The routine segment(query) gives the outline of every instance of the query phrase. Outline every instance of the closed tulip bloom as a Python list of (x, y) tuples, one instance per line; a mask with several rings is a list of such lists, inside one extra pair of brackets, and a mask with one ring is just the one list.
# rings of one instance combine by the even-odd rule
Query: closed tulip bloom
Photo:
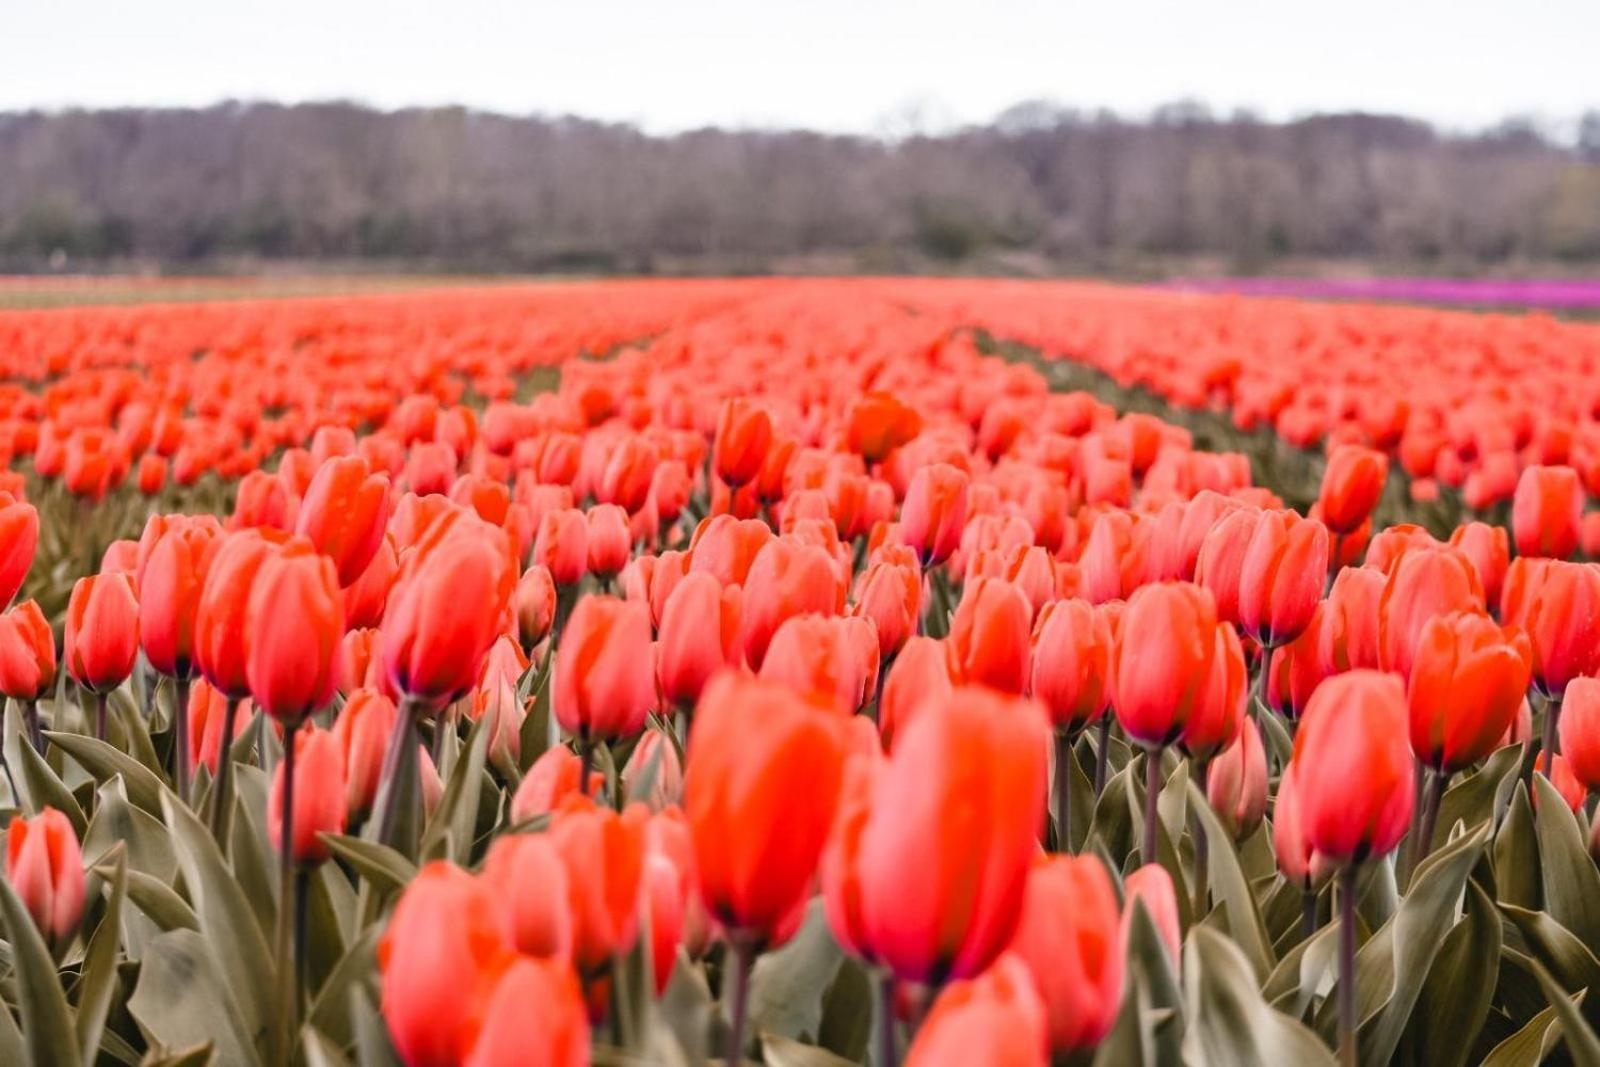
[[(346, 825), (345, 757), (334, 735), (311, 724), (295, 732), (297, 788), (295, 792), (290, 845), (293, 862), (301, 866), (314, 866), (326, 861), (331, 853), (318, 835), (343, 833)], [(275, 853), (282, 850), (282, 796), (285, 764), (280, 761), (274, 774), (268, 800), (267, 817), (268, 838)]]
[(712, 675), (741, 661), (740, 625), (742, 596), (738, 586), (722, 587), (710, 573), (698, 572), (683, 576), (667, 598), (660, 620), (659, 640), (656, 646), (656, 675), (664, 708), (690, 709), (695, 705)]
[(248, 615), (251, 587), (262, 566), (274, 552), (274, 542), (252, 530), (230, 534), (223, 539), (209, 568), (196, 613), (194, 649), (195, 663), (207, 680), (224, 696), (237, 699), (250, 694), (246, 673), (249, 630)]
[(1079, 856), (1038, 856), (1032, 861), (1022, 912), (1010, 949), (1026, 963), (1043, 998), (1047, 1012), (1050, 1048), (1058, 1053), (1094, 1047), (1108, 1033), (1118, 1014), (1122, 995), (1124, 963), (1120, 930), (1121, 917), (1115, 890), (1105, 864), (1094, 854)]
[(1250, 837), (1260, 825), (1265, 815), (1268, 793), (1268, 768), (1264, 748), (1254, 718), (1246, 717), (1233, 744), (1222, 750), (1210, 763), (1205, 783), (1208, 802), (1238, 842)]
[(1245, 714), (1249, 677), (1239, 637), (1232, 627), (1219, 623), (1215, 633), (1215, 649), (1205, 690), (1187, 719), (1178, 743), (1192, 758), (1203, 763), (1235, 741)]
[(1362, 669), (1327, 679), (1315, 693), (1297, 731), (1292, 762), (1296, 773), (1300, 827), (1306, 846), (1341, 867), (1388, 854), (1405, 834), (1413, 809), (1414, 758), (1407, 743), (1405, 690), (1399, 677)]
[(750, 400), (734, 397), (724, 401), (719, 414), (712, 457), (713, 472), (725, 483), (736, 489), (750, 482), (759, 475), (773, 439), (773, 427), (771, 417), (766, 410)]
[(654, 993), (659, 998), (666, 992), (677, 962), (678, 947), (682, 939), (686, 916), (686, 907), (680, 875), (673, 863), (663, 855), (651, 851), (646, 854), (644, 877), (645, 906), (648, 910)]
[(1004, 693), (1019, 694), (1026, 688), (1029, 675), (1031, 629), (1031, 609), (1025, 596), (1010, 582), (993, 578), (978, 578), (968, 584), (951, 621), (948, 645), (953, 666), (963, 684), (984, 685)]
[(350, 693), (334, 724), (331, 732), (342, 753), (346, 808), (350, 822), (357, 822), (371, 811), (378, 789), (386, 745), (398, 711), (392, 700), (374, 689), (358, 688)]
[(588, 524), (584, 512), (569, 508), (547, 512), (540, 520), (534, 542), (533, 562), (546, 568), (559, 586), (568, 587), (576, 585), (588, 571)]
[(286, 723), (296, 724), (331, 701), (338, 680), (340, 644), (344, 633), (343, 602), (331, 560), (311, 552), (305, 542), (293, 542), (264, 563), (251, 589), (247, 620), (251, 632), (246, 673), (253, 701), (260, 710)]
[(14, 816), (7, 828), (7, 875), (16, 893), (46, 940), (55, 945), (65, 944), (77, 930), (85, 907), (86, 879), (80, 846), (71, 823), (63, 813), (45, 806), (36, 817), (28, 818), (21, 815)]
[(1319, 606), (1310, 625), (1298, 638), (1277, 648), (1263, 651), (1263, 655), (1268, 656), (1265, 700), (1268, 706), (1291, 720), (1298, 719), (1313, 692), (1329, 672), (1322, 658), (1322, 630), (1327, 611), (1325, 604)]
[(967, 473), (949, 464), (939, 463), (920, 468), (911, 479), (901, 509), (899, 525), (901, 539), (915, 551), (924, 568), (946, 561), (960, 544), (967, 517), (967, 495), (969, 480)]
[(677, 805), (664, 809), (653, 816), (647, 828), (647, 863), (652, 860), (669, 862), (678, 877), (678, 890), (683, 902), (683, 916), (678, 943), (692, 960), (703, 955), (710, 942), (713, 931), (698, 886), (691, 830), (683, 812)]
[(847, 440), (851, 450), (861, 455), (870, 463), (880, 462), (896, 449), (915, 438), (921, 429), (922, 421), (917, 411), (892, 393), (874, 392), (861, 395), (852, 402), (846, 414)]
[[(756, 558), (774, 537), (771, 527), (758, 519), (740, 520), (728, 515), (714, 515), (703, 521), (697, 528), (691, 541), (686, 566), (688, 572), (708, 571), (723, 586), (744, 584)], [(674, 553), (664, 553), (662, 559), (662, 567)], [(658, 593), (652, 588), (652, 601), (658, 600)]]
[(1034, 627), (1032, 639), (1030, 693), (1045, 706), (1055, 729), (1073, 731), (1100, 718), (1110, 701), (1108, 683), (1113, 646), (1108, 620), (1085, 600), (1071, 599), (1046, 603)]
[(1049, 1061), (1046, 1010), (1030, 968), (1014, 955), (1003, 958), (981, 976), (951, 985), (939, 994), (908, 1051), (905, 1067), (964, 1067), (979, 1063), (1021, 1067), (1044, 1067)]
[(1600, 789), (1600, 680), (1589, 677), (1573, 679), (1566, 689), (1558, 723), (1561, 755), (1565, 757), (1569, 771), (1588, 790)]
[(555, 670), (552, 710), (563, 729), (588, 741), (633, 737), (641, 731), (655, 700), (649, 619), (644, 605), (611, 597), (591, 596), (580, 599), (565, 630)]
[(1335, 865), (1311, 847), (1306, 837), (1300, 816), (1300, 807), (1295, 779), (1295, 768), (1292, 761), (1285, 769), (1280, 781), (1274, 806), (1272, 827), (1275, 858), (1280, 871), (1288, 882), (1305, 891), (1310, 891), (1322, 885), (1333, 873)]
[(393, 538), (386, 535), (365, 569), (353, 584), (344, 587), (342, 593), (345, 610), (347, 628), (374, 628), (380, 625), (387, 606), (388, 597), (399, 571), (399, 558)]
[(1253, 509), (1239, 509), (1227, 514), (1213, 527), (1204, 540), (1195, 567), (1195, 583), (1211, 592), (1218, 618), (1233, 623), (1239, 623), (1240, 584), (1246, 557), (1257, 526), (1263, 518), (1262, 513)]
[(95, 693), (109, 693), (130, 676), (138, 650), (138, 605), (130, 577), (125, 574), (101, 574), (81, 578), (73, 586), (66, 614), (63, 662), (70, 676), (81, 685)]
[(1388, 577), (1378, 605), (1379, 655), (1383, 669), (1405, 676), (1409, 674), (1423, 628), (1436, 615), (1462, 611), (1482, 611), (1485, 604), (1477, 573), (1465, 556), (1452, 548), (1416, 549), (1402, 557)]
[(46, 693), (54, 683), (57, 669), (56, 651), (53, 632), (36, 601), (27, 600), (0, 614), (0, 693), (17, 701), (34, 701)]
[(820, 880), (826, 915), (835, 940), (846, 951), (870, 964), (877, 961), (871, 936), (866, 926), (859, 859), (862, 836), (869, 823), (876, 781), (883, 765), (878, 752), (853, 755), (847, 762), (836, 819), (821, 861)]
[(350, 586), (360, 577), (381, 545), (390, 514), (390, 490), (388, 476), (371, 472), (366, 461), (356, 455), (331, 458), (317, 470), (301, 503), (295, 526), (296, 533), (308, 539), (318, 551), (334, 560), (340, 587)]
[(1329, 542), (1327, 530), (1320, 522), (1299, 518), (1291, 512), (1265, 512), (1259, 519), (1242, 563), (1239, 582), (1239, 620), (1242, 630), (1268, 648), (1288, 643), (1305, 630), (1320, 600), (1329, 563)]
[(1045, 814), (1048, 722), (1038, 704), (975, 687), (960, 687), (904, 727), (874, 787), (872, 810), (856, 856), (865, 931), (880, 960), (901, 979), (934, 985), (977, 974), (990, 964), (1012, 937)]
[(674, 743), (661, 730), (647, 729), (640, 737), (621, 773), (622, 781), (629, 799), (643, 803), (654, 813), (681, 802), (683, 783), (682, 760)]
[(492, 886), (498, 903), (505, 911), (513, 945), (521, 955), (569, 962), (573, 943), (573, 918), (568, 902), (570, 896), (569, 881), (562, 854), (549, 834), (511, 834), (497, 837), (486, 856), (483, 879)]
[(1340, 535), (1351, 534), (1368, 518), (1382, 495), (1388, 472), (1388, 458), (1384, 453), (1355, 444), (1345, 444), (1334, 449), (1329, 455), (1317, 502), (1321, 518), (1330, 530)]
[(566, 797), (580, 793), (581, 759), (566, 747), (558, 745), (545, 751), (533, 764), (523, 778), (512, 800), (511, 817), (513, 823), (524, 822), (536, 816), (554, 811)]
[(403, 569), (389, 597), (382, 629), (384, 667), (396, 690), (433, 707), (442, 707), (470, 691), (480, 676), (483, 661), (498, 635), (515, 584), (500, 531), (471, 519), (472, 525), (446, 537), (409, 573)]
[(1318, 647), (1324, 673), (1340, 673), (1354, 669), (1378, 669), (1382, 658), (1379, 640), (1379, 607), (1387, 581), (1383, 572), (1369, 567), (1343, 569), (1335, 578), (1322, 610)]
[(1448, 542), (1465, 554), (1476, 570), (1485, 593), (1486, 601), (1493, 609), (1499, 607), (1503, 582), (1510, 564), (1509, 541), (1505, 528), (1481, 522), (1470, 522), (1457, 527)]
[(628, 513), (619, 506), (602, 504), (591, 508), (586, 516), (587, 528), (587, 567), (590, 572), (602, 578), (611, 578), (620, 572), (628, 561), (632, 546), (628, 523)]
[(519, 1067), (533, 1062), (545, 1067), (589, 1067), (591, 1037), (589, 1019), (579, 985), (571, 970), (558, 961), (521, 956), (505, 970), (483, 1007), (481, 1024), (462, 1063), (463, 1067)]
[(1182, 934), (1175, 888), (1170, 874), (1158, 864), (1150, 863), (1142, 866), (1129, 873), (1124, 879), (1125, 901), (1122, 918), (1122, 937), (1125, 946), (1136, 902), (1143, 905), (1168, 951), (1175, 968), (1181, 962)]
[(1583, 488), (1577, 471), (1567, 466), (1532, 466), (1523, 470), (1517, 483), (1512, 506), (1512, 527), (1517, 550), (1520, 555), (1566, 559), (1576, 550), (1580, 539), (1584, 498)]
[(191, 525), (169, 531), (156, 542), (140, 571), (139, 598), (139, 637), (147, 661), (156, 672), (172, 677), (188, 677), (192, 669), (196, 619), (207, 573), (220, 545), (220, 537), (209, 527)]
[(294, 529), (297, 512), (297, 502), (285, 479), (278, 474), (257, 470), (249, 473), (239, 483), (234, 510), (228, 521), (229, 530), (239, 530), (263, 527), (287, 532)]
[(1529, 685), (1533, 654), (1527, 636), (1517, 629), (1505, 631), (1484, 613), (1462, 612), (1432, 617), (1422, 631), (1407, 685), (1412, 749), (1420, 761), (1446, 776), (1470, 766), (1493, 751), (1514, 720)]
[(37, 547), (39, 535), (39, 521), (37, 512), (33, 505), (13, 497), (11, 493), (0, 492), (0, 606), (9, 606), (21, 588), (31, 566)]
[(852, 614), (869, 620), (873, 623), (879, 646), (880, 657), (884, 662), (892, 659), (916, 631), (921, 611), (922, 576), (916, 567), (883, 561), (868, 564), (857, 585)]
[(628, 953), (636, 940), (641, 899), (647, 810), (643, 805), (631, 804), (621, 813), (598, 807), (584, 797), (572, 797), (557, 809), (548, 834), (567, 872), (568, 907), (572, 920), (572, 964), (581, 976), (592, 977), (608, 966), (613, 956)]
[(779, 682), (844, 714), (852, 714), (866, 701), (869, 683), (877, 674), (877, 646), (874, 634), (867, 647), (855, 638), (855, 627), (871, 627), (864, 620), (818, 615), (807, 615), (788, 619), (779, 628), (772, 641), (760, 672), (760, 677)]
[[(222, 749), (227, 699), (202, 678), (195, 681), (190, 690), (188, 706), (189, 723), (188, 738), (191, 763), (197, 767), (203, 765), (215, 776), (217, 772)], [(232, 738), (228, 739), (229, 745), (248, 729), (250, 722), (249, 714), (236, 714)]]
[(518, 638), (524, 653), (531, 656), (534, 650), (549, 634), (554, 620), (557, 603), (557, 592), (554, 580), (547, 568), (534, 564), (527, 569), (519, 580), (512, 602), (518, 625)]
[(381, 1011), (396, 1052), (407, 1067), (458, 1067), (482, 1027), (489, 999), (500, 977), (515, 960), (508, 924), (489, 883), (440, 860), (427, 864), (405, 888), (379, 944), (377, 957), (381, 978)]
[(1517, 621), (1528, 634), (1533, 648), (1533, 682), (1543, 695), (1559, 698), (1573, 678), (1600, 675), (1600, 565), (1554, 561), (1542, 570), (1540, 578), (1532, 584), (1531, 593), (1518, 621), (1505, 612), (1505, 622)]
[(139, 544), (131, 539), (118, 539), (108, 545), (100, 560), (99, 572), (106, 574), (125, 574), (133, 578), (136, 595), (138, 591), (139, 559)]
[[(838, 804), (846, 747), (844, 722), (817, 709), (779, 684), (724, 674), (707, 687), (697, 708), (686, 760), (685, 811), (690, 827), (702, 898), (711, 917), (740, 936), (759, 943), (775, 939), (808, 893)], [(802, 794), (807, 803), (793, 803)]]
[(891, 749), (896, 737), (924, 706), (935, 705), (953, 689), (948, 649), (943, 641), (923, 636), (911, 637), (888, 671), (878, 710), (878, 725), (884, 748)]
[(1129, 601), (1120, 624), (1114, 659), (1113, 707), (1124, 730), (1138, 743), (1156, 748), (1171, 743), (1181, 736), (1190, 717), (1207, 695), (1216, 648), (1217, 613), (1210, 591), (1190, 583), (1161, 583), (1140, 588)]
[(385, 688), (386, 681), (381, 662), (380, 632), (375, 629), (349, 629), (341, 642), (338, 690), (347, 697), (356, 689), (364, 687)]
[(745, 659), (753, 670), (760, 670), (768, 647), (779, 626), (787, 619), (808, 613), (833, 614), (839, 605), (838, 581), (832, 562), (825, 549), (782, 538), (767, 543), (752, 565), (743, 590), (740, 629)]

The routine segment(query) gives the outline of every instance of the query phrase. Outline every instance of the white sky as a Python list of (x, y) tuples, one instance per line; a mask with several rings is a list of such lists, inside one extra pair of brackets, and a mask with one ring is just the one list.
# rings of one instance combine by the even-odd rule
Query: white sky
[(1482, 126), (1515, 112), (1562, 122), (1600, 103), (1600, 0), (1278, 0), (1057, 0), (813, 0), (560, 0), (419, 2), (404, 0), (0, 0), (0, 109), (78, 105), (202, 105), (226, 98), (296, 101), (346, 97), (379, 106), (458, 103), (513, 113), (572, 113), (670, 131), (711, 124), (876, 132), (885, 118), (918, 103), (944, 124), (987, 120), (1012, 103), (1036, 97), (1133, 114), (1182, 97), (1202, 98), (1220, 112), (1247, 106), (1271, 118), (1350, 108), (1409, 113), (1455, 127)]

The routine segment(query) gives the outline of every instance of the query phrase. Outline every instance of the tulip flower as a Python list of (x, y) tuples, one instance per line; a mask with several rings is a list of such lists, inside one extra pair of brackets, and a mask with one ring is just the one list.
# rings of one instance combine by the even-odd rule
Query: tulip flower
[(1491, 608), (1499, 608), (1502, 587), (1510, 562), (1508, 537), (1505, 528), (1481, 522), (1469, 522), (1458, 527), (1452, 533), (1448, 543), (1466, 555), (1476, 570), (1485, 593), (1486, 601)]
[(557, 961), (521, 956), (506, 968), (481, 1009), (481, 1021), (462, 1062), (462, 1067), (515, 1067), (532, 1062), (551, 1067), (587, 1067), (590, 1063), (590, 1027), (581, 992), (571, 970)]
[(73, 586), (66, 614), (63, 663), (72, 678), (95, 695), (97, 707), (95, 724), (96, 738), (105, 740), (106, 697), (131, 675), (138, 650), (138, 605), (131, 580), (126, 574), (104, 574), (81, 578)]
[(1004, 1064), (1008, 1067), (1044, 1067), (1048, 1062), (1049, 1033), (1046, 1010), (1029, 967), (1015, 956), (1007, 956), (978, 978), (953, 984), (938, 996), (908, 1052), (904, 1067), (953, 1067), (981, 1063)]
[[(685, 802), (702, 896), (709, 913), (726, 928), (733, 953), (732, 988), (735, 993), (728, 1062), (736, 1062), (743, 1046), (745, 996), (753, 957), (792, 927), (792, 920), (807, 894), (838, 803), (845, 752), (845, 730), (839, 718), (822, 713), (780, 684), (724, 674), (707, 687), (697, 708), (686, 761)], [(804, 805), (792, 802), (799, 795), (807, 797)]]
[[(1266, 705), (1292, 721), (1298, 719), (1311, 695), (1329, 672), (1323, 660), (1322, 648), (1323, 632), (1329, 610), (1326, 601), (1314, 612), (1312, 622), (1303, 633), (1292, 641), (1275, 649), (1262, 651), (1268, 658), (1264, 669), (1261, 697)], [(1367, 631), (1375, 636), (1376, 629), (1373, 625)], [(1379, 581), (1381, 586), (1381, 575), (1371, 572)]]
[(1269, 649), (1293, 640), (1308, 627), (1321, 595), (1329, 562), (1328, 530), (1318, 521), (1296, 518), (1292, 512), (1265, 512), (1260, 515), (1241, 564), (1238, 591), (1238, 615), (1241, 629)]
[[(561, 852), (550, 834), (513, 834), (497, 837), (485, 860), (484, 880), (493, 887), (498, 905), (504, 910), (513, 945), (520, 954), (570, 963), (573, 945), (573, 914), (569, 906), (570, 892), (567, 870)], [(539, 891), (530, 893), (529, 888), (537, 886)]]
[(564, 866), (568, 888), (568, 909), (572, 922), (572, 964), (582, 978), (593, 979), (608, 967), (613, 957), (628, 953), (636, 939), (639, 908), (642, 898), (645, 828), (650, 813), (642, 804), (631, 804), (620, 814), (607, 808), (599, 808), (583, 796), (569, 797), (554, 813), (548, 836)]
[(1576, 470), (1566, 466), (1531, 466), (1523, 470), (1517, 482), (1512, 508), (1512, 527), (1518, 555), (1564, 559), (1572, 555), (1579, 543), (1585, 495)]
[(682, 797), (683, 774), (682, 761), (677, 748), (666, 734), (659, 730), (647, 729), (640, 738), (620, 773), (627, 798), (642, 802), (654, 813), (678, 804)]
[(1245, 715), (1248, 675), (1241, 644), (1237, 633), (1230, 627), (1219, 624), (1215, 631), (1215, 647), (1205, 690), (1185, 722), (1177, 743), (1203, 769), (1212, 757), (1235, 740)]
[(921, 429), (922, 419), (916, 410), (891, 393), (871, 392), (854, 399), (846, 415), (847, 438), (850, 449), (861, 455), (870, 463), (880, 462), (896, 449), (915, 438)]
[[(516, 959), (507, 918), (487, 880), (476, 878), (445, 862), (427, 864), (404, 889), (377, 949), (381, 983), (381, 1011), (396, 1052), (404, 1063), (418, 1067), (453, 1067), (461, 1062), (482, 1029), (490, 997), (500, 978)], [(523, 1013), (540, 1000), (522, 1003)]]
[(1580, 812), (1587, 797), (1587, 787), (1576, 775), (1570, 763), (1564, 755), (1557, 754), (1553, 758), (1549, 779), (1551, 785), (1566, 804), (1575, 813)]
[(576, 586), (588, 571), (589, 558), (588, 547), (589, 526), (584, 512), (569, 508), (550, 511), (543, 516), (538, 525), (533, 550), (533, 561), (548, 570), (559, 588)]
[(372, 473), (365, 460), (355, 456), (330, 458), (316, 472), (301, 502), (295, 525), (296, 532), (310, 541), (318, 551), (334, 561), (340, 587), (349, 587), (362, 576), (383, 542), (390, 512), (389, 478), (383, 473)]
[(529, 567), (522, 575), (514, 592), (512, 603), (517, 620), (519, 640), (524, 653), (531, 657), (535, 649), (550, 633), (554, 621), (557, 603), (557, 589), (549, 570), (536, 564)]
[(978, 578), (968, 584), (952, 619), (948, 641), (952, 665), (963, 684), (984, 685), (1004, 693), (1019, 694), (1026, 688), (1028, 678), (1032, 613), (1027, 600), (1016, 586), (1002, 579)]
[(1600, 789), (1600, 679), (1584, 677), (1573, 680), (1568, 686), (1562, 702), (1559, 729), (1560, 750), (1573, 777), (1588, 790)]
[(755, 479), (760, 472), (773, 439), (773, 424), (768, 412), (751, 401), (736, 397), (724, 401), (718, 417), (712, 460), (713, 471), (719, 479), (736, 489)]
[[(606, 596), (590, 596), (580, 600), (569, 622), (556, 662), (551, 709), (562, 728), (578, 739), (580, 754), (587, 765), (593, 743), (636, 737), (655, 701), (648, 611), (642, 605)], [(587, 768), (583, 786), (586, 791)]]
[(1222, 750), (1209, 764), (1206, 780), (1207, 799), (1215, 812), (1237, 841), (1242, 841), (1253, 835), (1262, 822), (1266, 810), (1268, 791), (1268, 769), (1265, 751), (1254, 718), (1245, 717), (1234, 743)]
[[(310, 725), (292, 735), (297, 754), (295, 759), (286, 758), (277, 766), (272, 782), (266, 815), (269, 841), (274, 849), (287, 851), (294, 865), (304, 867), (321, 864), (329, 858), (329, 852), (318, 835), (343, 833), (346, 823), (345, 758), (337, 735)], [(282, 830), (286, 814), (292, 816), (290, 840), (285, 843)], [(289, 778), (290, 773), (300, 776), (301, 786), (297, 791)], [(293, 792), (293, 809), (289, 812), (288, 797)]]
[(809, 613), (833, 614), (839, 605), (838, 580), (831, 561), (824, 549), (781, 538), (765, 544), (752, 564), (743, 589), (740, 624), (741, 641), (745, 659), (753, 670), (760, 671), (768, 647), (779, 626), (788, 618)]
[(1175, 888), (1171, 876), (1164, 867), (1151, 862), (1142, 866), (1129, 873), (1123, 880), (1126, 900), (1122, 916), (1122, 938), (1125, 956), (1129, 929), (1136, 901), (1144, 907), (1169, 954), (1175, 970), (1181, 963), (1182, 934)]
[(47, 806), (35, 817), (14, 816), (7, 828), (7, 875), (17, 895), (45, 939), (53, 945), (64, 945), (77, 931), (85, 907), (86, 879), (80, 846), (71, 823), (63, 813)]
[(287, 532), (294, 529), (298, 503), (284, 478), (278, 474), (257, 470), (251, 472), (239, 482), (234, 510), (228, 521), (229, 530), (242, 530), (254, 528), (267, 528)]
[(1423, 628), (1407, 686), (1412, 749), (1420, 761), (1435, 772), (1440, 786), (1454, 773), (1474, 764), (1494, 750), (1517, 714), (1529, 684), (1533, 653), (1526, 635), (1515, 629), (1504, 631), (1486, 615), (1474, 611), (1434, 616)]
[(656, 675), (664, 711), (671, 709), (685, 714), (692, 709), (711, 677), (726, 667), (739, 665), (743, 657), (740, 637), (742, 594), (738, 586), (723, 586), (708, 572), (695, 572), (683, 576), (668, 595), (659, 619), (659, 640), (656, 646)]
[(225, 724), (232, 726), (232, 736), (227, 739), (229, 746), (247, 731), (248, 717), (235, 715), (230, 725), (227, 710), (231, 702), (201, 677), (191, 686), (187, 703), (187, 735), (189, 746), (189, 762), (191, 767), (206, 766), (214, 781), (218, 774), (224, 736), (223, 731)]
[(1369, 567), (1342, 569), (1335, 578), (1323, 607), (1319, 628), (1318, 649), (1323, 672), (1329, 674), (1358, 669), (1378, 669), (1381, 659), (1379, 636), (1379, 606), (1386, 584), (1386, 577), (1382, 571)]
[(908, 639), (916, 633), (921, 613), (922, 580), (919, 568), (882, 561), (868, 564), (857, 584), (852, 614), (872, 621), (878, 641), (881, 662), (888, 663), (897, 655)]
[(601, 504), (594, 507), (586, 515), (587, 528), (586, 541), (588, 571), (608, 583), (620, 572), (627, 563), (632, 546), (628, 523), (628, 512), (616, 505)]
[(521, 823), (539, 815), (554, 811), (568, 795), (579, 794), (582, 769), (580, 758), (568, 748), (558, 745), (546, 750), (527, 771), (513, 796), (510, 811), (512, 823)]
[(6, 492), (0, 492), (0, 607), (9, 607), (23, 585), (35, 555), (39, 537), (39, 518), (34, 506)]
[(1409, 676), (1423, 629), (1433, 616), (1460, 611), (1482, 611), (1486, 605), (1475, 568), (1462, 553), (1447, 547), (1411, 550), (1400, 558), (1389, 575), (1378, 603), (1378, 648), (1382, 669)]
[(1240, 584), (1247, 555), (1256, 530), (1263, 517), (1261, 512), (1251, 509), (1239, 509), (1224, 515), (1205, 537), (1195, 567), (1195, 583), (1210, 592), (1214, 601), (1218, 618), (1230, 622), (1239, 623)]
[[(1079, 732), (1091, 722), (1103, 722), (1109, 699), (1108, 683), (1113, 646), (1108, 619), (1085, 600), (1071, 599), (1046, 603), (1033, 628), (1029, 693), (1044, 704), (1056, 733), (1054, 771), (1058, 848), (1068, 851), (1070, 821), (1072, 747)], [(1107, 741), (1103, 732), (1097, 745), (1102, 748)]]
[(250, 634), (246, 673), (253, 701), (261, 711), (293, 727), (331, 700), (337, 681), (339, 647), (344, 633), (343, 605), (332, 561), (312, 553), (307, 542), (293, 542), (266, 559), (252, 584), (246, 618)]
[(1341, 904), (1339, 1029), (1341, 1050), (1346, 1062), (1354, 1062), (1355, 1018), (1356, 880), (1360, 862), (1390, 853), (1405, 833), (1412, 816), (1414, 783), (1413, 757), (1404, 738), (1406, 719), (1405, 691), (1399, 677), (1359, 669), (1327, 680), (1314, 694), (1298, 729), (1290, 768), (1296, 776), (1296, 803), (1299, 826), (1306, 847), (1340, 869), (1339, 899)]
[(0, 614), (0, 693), (22, 704), (24, 720), (35, 748), (43, 754), (43, 740), (38, 721), (37, 702), (54, 684), (57, 671), (56, 651), (53, 632), (36, 601), (27, 600)]
[(956, 467), (942, 463), (920, 468), (913, 477), (903, 502), (899, 522), (901, 539), (915, 551), (924, 569), (946, 561), (960, 543), (967, 516), (967, 492), (970, 476)]
[[(724, 587), (744, 584), (757, 557), (774, 536), (771, 528), (759, 520), (740, 520), (728, 515), (714, 515), (703, 521), (696, 530), (690, 544), (686, 568), (688, 572), (708, 571)], [(658, 594), (653, 585), (651, 592), (652, 603), (663, 600), (669, 589)], [(673, 553), (665, 553), (662, 558), (662, 565)], [(681, 571), (674, 576), (681, 578)]]
[(1388, 472), (1388, 458), (1383, 453), (1357, 445), (1348, 444), (1337, 447), (1329, 455), (1317, 501), (1318, 513), (1328, 529), (1341, 536), (1351, 534), (1368, 518), (1382, 495)]
[(886, 678), (878, 709), (878, 723), (883, 745), (887, 749), (892, 748), (895, 738), (924, 707), (934, 704), (953, 689), (948, 650), (944, 642), (923, 636), (911, 637), (892, 666), (885, 671)]

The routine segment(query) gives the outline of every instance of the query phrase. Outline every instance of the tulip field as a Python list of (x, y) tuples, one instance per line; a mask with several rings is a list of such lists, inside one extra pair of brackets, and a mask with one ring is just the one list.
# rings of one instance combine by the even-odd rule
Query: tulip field
[(1051, 282), (886, 279), (572, 282), (0, 311), (0, 804), (8, 821), (0, 904), (0, 1064), (261, 1067), (764, 1064), (775, 1067), (1600, 1063), (1600, 601), (1600, 359), (1600, 326), (1532, 314), (1484, 314)]

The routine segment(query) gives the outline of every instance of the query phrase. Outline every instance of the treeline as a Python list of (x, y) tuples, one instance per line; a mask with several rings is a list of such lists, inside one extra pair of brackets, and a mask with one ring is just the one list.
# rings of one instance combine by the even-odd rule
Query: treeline
[(1557, 143), (1525, 123), (1459, 136), (1405, 118), (1345, 113), (1276, 124), (1178, 105), (1137, 121), (1028, 103), (986, 125), (946, 134), (878, 139), (810, 133), (708, 130), (653, 137), (631, 127), (567, 118), (515, 117), (451, 108), (383, 112), (343, 103), (290, 106), (232, 103), (199, 110), (114, 110), (0, 114), (0, 268), (140, 260), (180, 267), (233, 258), (412, 261), (462, 269), (565, 270), (769, 269), (808, 257), (843, 257), (860, 269), (888, 269), (985, 257), (1094, 268), (1145, 257), (1211, 256), (1250, 270), (1284, 257), (1354, 257), (1466, 269), (1518, 261), (1600, 261), (1600, 112), (1587, 117), (1577, 144)]

